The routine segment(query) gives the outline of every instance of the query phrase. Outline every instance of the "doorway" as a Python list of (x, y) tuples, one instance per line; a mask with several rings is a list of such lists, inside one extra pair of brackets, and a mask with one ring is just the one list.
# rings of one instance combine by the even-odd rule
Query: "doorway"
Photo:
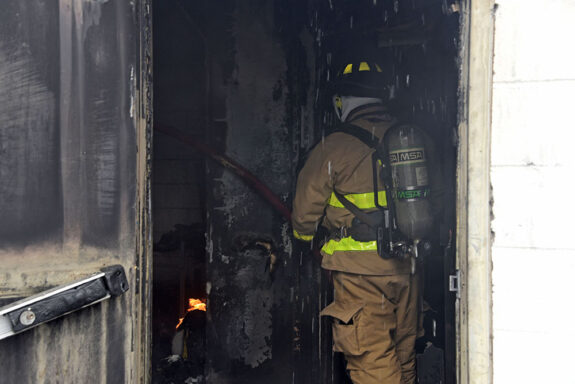
[[(248, 3), (237, 1), (164, 0), (153, 2), (154, 28), (154, 140), (152, 188), (154, 232), (153, 382), (264, 383), (347, 383), (342, 357), (331, 351), (330, 327), (317, 317), (317, 312), (331, 301), (331, 286), (312, 257), (294, 246), (290, 236), (291, 228), (279, 209), (262, 197), (260, 190), (220, 160), (224, 154), (254, 175), (289, 209), (298, 172), (306, 153), (327, 134), (334, 121), (331, 105), (323, 90), (332, 75), (339, 54), (359, 40), (370, 40), (385, 59), (385, 70), (389, 75), (391, 106), (397, 115), (422, 127), (435, 139), (441, 163), (444, 209), (431, 254), (425, 261), (426, 336), (417, 343), (419, 383), (455, 383), (455, 293), (449, 291), (449, 275), (455, 274), (455, 184), (457, 149), (460, 14), (457, 2), (444, 0), (295, 1), (263, 0)], [(200, 324), (196, 336), (200, 341), (187, 347), (188, 359), (177, 360), (173, 355), (185, 347), (177, 338), (179, 320), (189, 315), (189, 324)], [(188, 311), (190, 298), (207, 304), (207, 312)], [(175, 139), (172, 129), (176, 129), (183, 135)]]

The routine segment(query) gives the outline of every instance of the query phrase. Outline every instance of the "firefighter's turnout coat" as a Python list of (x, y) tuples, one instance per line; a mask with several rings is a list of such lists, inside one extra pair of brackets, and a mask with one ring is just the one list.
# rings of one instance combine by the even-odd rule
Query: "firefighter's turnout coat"
[[(331, 270), (370, 275), (389, 275), (410, 272), (410, 260), (384, 259), (378, 256), (376, 242), (358, 242), (345, 235), (345, 227), (349, 228), (354, 217), (339, 201), (333, 192), (335, 190), (345, 196), (358, 207), (367, 211), (375, 209), (372, 164), (372, 154), (374, 150), (355, 137), (345, 133), (336, 131), (322, 140), (312, 151), (298, 177), (297, 186), (292, 215), (292, 221), (295, 238), (306, 241), (311, 241), (318, 225), (323, 225), (333, 234), (322, 248), (322, 267)], [(355, 109), (345, 121), (369, 132), (381, 140), (388, 129), (395, 124), (395, 119), (380, 105), (369, 105)], [(380, 204), (385, 206), (386, 197), (381, 184), (378, 199)]]
[[(372, 162), (372, 154), (374, 150), (355, 137), (337, 130), (319, 142), (312, 151), (299, 175), (292, 215), (294, 236), (300, 240), (312, 241), (318, 225), (324, 225), (332, 234), (322, 248), (322, 268), (333, 271), (335, 301), (322, 311), (322, 315), (333, 317), (334, 350), (344, 353), (350, 375), (355, 384), (407, 384), (415, 381), (415, 357), (414, 346), (417, 333), (418, 301), (417, 277), (411, 274), (411, 259), (383, 259), (378, 255), (376, 241), (360, 242), (348, 237), (345, 229), (350, 227), (354, 216), (342, 205), (334, 194), (334, 190), (345, 196), (357, 206), (367, 211), (375, 209)], [(373, 134), (380, 141), (388, 129), (397, 122), (379, 103), (356, 108), (345, 121)], [(387, 197), (381, 184), (377, 199), (382, 206)]]

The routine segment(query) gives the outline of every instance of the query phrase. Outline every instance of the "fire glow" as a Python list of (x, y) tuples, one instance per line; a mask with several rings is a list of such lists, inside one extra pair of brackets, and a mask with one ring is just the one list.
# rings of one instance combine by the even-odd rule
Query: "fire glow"
[[(187, 312), (193, 311), (195, 310), (206, 311), (206, 303), (199, 299), (190, 298), (189, 301), (189, 305), (187, 309)], [(182, 323), (185, 317), (181, 317), (183, 318), (180, 318), (178, 323), (176, 327), (177, 330), (179, 327)]]

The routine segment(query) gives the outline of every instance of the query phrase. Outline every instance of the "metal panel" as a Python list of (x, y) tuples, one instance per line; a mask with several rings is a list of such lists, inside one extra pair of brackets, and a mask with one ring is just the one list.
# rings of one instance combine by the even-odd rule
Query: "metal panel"
[(141, 296), (144, 281), (140, 275), (147, 263), (142, 264), (148, 241), (144, 211), (148, 204), (138, 204), (138, 195), (146, 197), (148, 169), (146, 165), (149, 136), (150, 94), (146, 95), (149, 60), (141, 60), (139, 56), (146, 53), (150, 16), (147, 1), (65, 0), (5, 0), (0, 18), (0, 192), (0, 258), (0, 300), (6, 301), (25, 296), (87, 276), (105, 265), (122, 264), (127, 272), (131, 289), (127, 294), (81, 311), (0, 342), (1, 383), (104, 382), (116, 383), (133, 382), (140, 376), (141, 356), (146, 354), (146, 348), (140, 349), (140, 327), (144, 326), (147, 299)]

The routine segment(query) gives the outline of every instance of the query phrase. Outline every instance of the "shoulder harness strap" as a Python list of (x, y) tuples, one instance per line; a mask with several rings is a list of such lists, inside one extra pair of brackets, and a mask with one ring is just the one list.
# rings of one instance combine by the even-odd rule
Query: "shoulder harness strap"
[(348, 123), (344, 123), (334, 132), (341, 132), (347, 134), (356, 138), (361, 141), (369, 147), (372, 148), (377, 149), (379, 142), (378, 138), (362, 128), (356, 125)]
[[(362, 128), (356, 125), (348, 123), (344, 123), (339, 126), (335, 132), (341, 132), (352, 136), (363, 142), (366, 145), (371, 148), (376, 149), (376, 153), (374, 153), (374, 162), (376, 157), (379, 155), (378, 150), (379, 142), (378, 138)], [(364, 212), (358, 207), (346, 198), (345, 196), (334, 190), (335, 195), (345, 208), (346, 208), (359, 219), (370, 226), (376, 227), (379, 223)], [(376, 184), (374, 184), (374, 194), (377, 198)], [(374, 177), (374, 183), (376, 182), (375, 175)], [(374, 176), (376, 171), (374, 167)], [(376, 205), (380, 205), (376, 203)]]
[[(387, 227), (389, 244), (387, 249), (391, 252), (393, 240), (393, 226), (391, 223), (392, 217), (395, 217), (395, 208), (390, 193), (392, 185), (388, 167), (384, 167), (384, 186), (386, 194), (388, 198), (388, 207), (386, 208), (380, 205), (377, 199), (378, 193), (377, 188), (378, 180), (376, 167), (378, 159), (385, 165), (387, 156), (385, 149), (381, 147), (378, 138), (367, 131), (351, 123), (343, 123), (335, 132), (342, 132), (357, 138), (369, 147), (375, 149), (372, 159), (374, 194), (375, 205), (380, 210), (388, 210), (390, 214), (390, 220), (384, 225)], [(382, 223), (377, 223), (367, 214), (341, 194), (334, 190), (334, 193), (340, 202), (357, 218), (368, 225), (378, 229), (378, 252), (384, 252), (385, 247), (383, 244), (383, 236), (378, 227)]]

